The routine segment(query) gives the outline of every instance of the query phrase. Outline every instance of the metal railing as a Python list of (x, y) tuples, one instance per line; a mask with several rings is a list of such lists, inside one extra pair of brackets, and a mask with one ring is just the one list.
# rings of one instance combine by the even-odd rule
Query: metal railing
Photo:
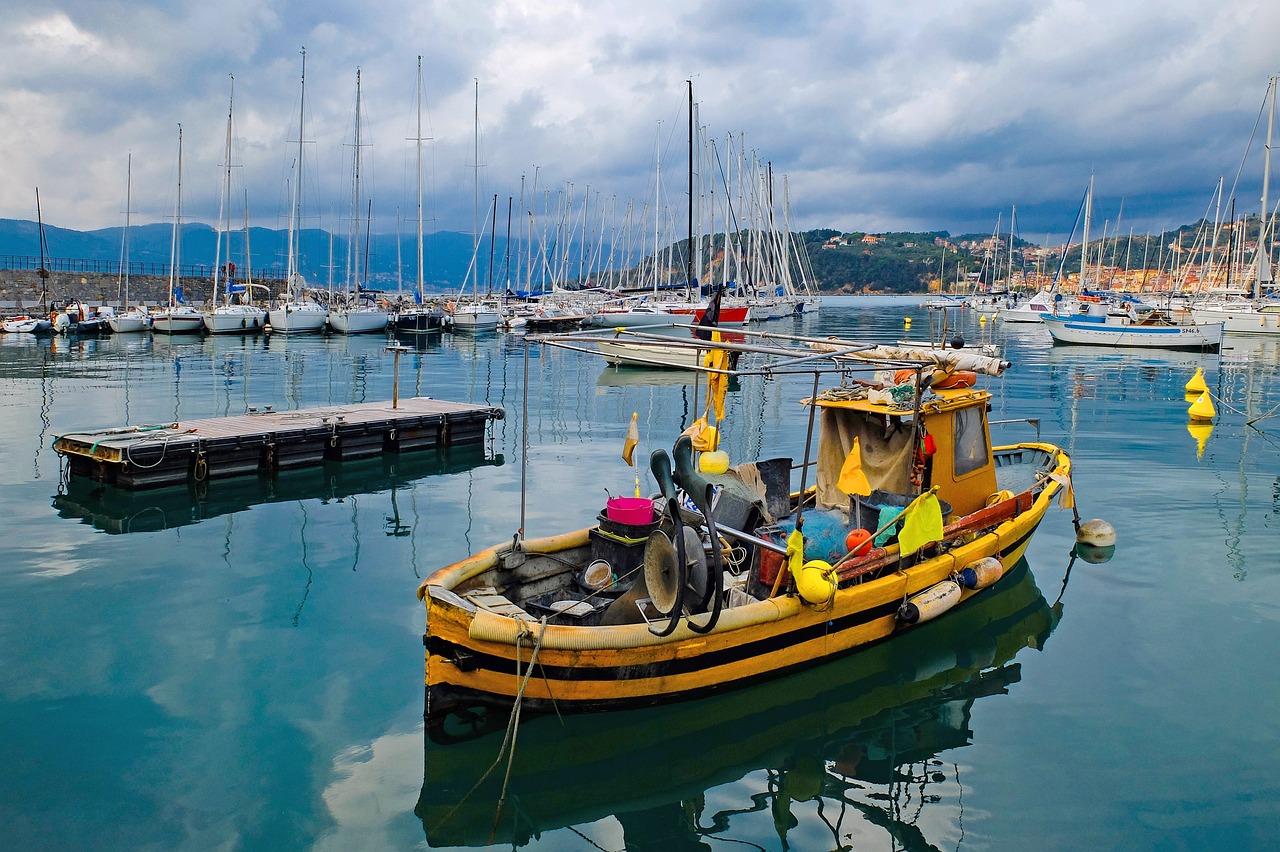
[[(122, 263), (117, 260), (102, 260), (82, 258), (60, 258), (52, 257), (45, 260), (46, 268), (53, 273), (117, 275), (123, 274)], [(144, 276), (169, 277), (172, 264), (144, 261), (130, 261), (127, 266), (129, 276)], [(0, 269), (33, 272), (40, 268), (40, 258), (35, 256), (0, 255)], [(178, 278), (213, 279), (214, 266), (208, 264), (178, 264)], [(282, 268), (253, 268), (252, 273), (255, 281), (285, 281), (286, 271)]]

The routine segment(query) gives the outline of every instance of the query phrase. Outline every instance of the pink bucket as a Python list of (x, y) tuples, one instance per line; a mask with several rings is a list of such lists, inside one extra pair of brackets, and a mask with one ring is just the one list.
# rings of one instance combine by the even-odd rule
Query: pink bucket
[(624, 497), (613, 497), (608, 499), (606, 506), (606, 515), (609, 520), (624, 524), (635, 525), (641, 525), (651, 523), (653, 519), (653, 502), (648, 498)]

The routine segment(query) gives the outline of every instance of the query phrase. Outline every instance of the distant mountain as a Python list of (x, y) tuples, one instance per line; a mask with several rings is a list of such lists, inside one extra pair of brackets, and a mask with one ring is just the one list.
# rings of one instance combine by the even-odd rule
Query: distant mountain
[[(368, 248), (367, 276), (361, 274), (362, 285), (377, 289), (394, 290), (402, 278), (405, 289), (414, 287), (417, 276), (417, 234), (400, 238), (399, 256), (395, 234), (373, 235)], [(434, 291), (456, 290), (464, 281), (473, 255), (472, 235), (455, 232), (437, 232), (424, 235), (424, 248), (426, 289)], [(116, 227), (84, 232), (44, 225), (49, 257), (115, 263), (121, 259), (123, 227)], [(318, 229), (308, 229), (299, 233), (300, 268), (306, 280), (322, 287), (330, 281), (330, 256), (335, 287), (346, 284), (347, 239)], [(131, 262), (166, 266), (171, 259), (172, 227), (168, 223), (131, 226), (129, 233)], [(287, 231), (255, 227), (248, 232), (252, 269), (285, 271), (287, 263)], [(0, 219), (0, 266), (4, 257), (39, 258), (38, 223), (26, 220)], [(215, 259), (217, 231), (204, 223), (184, 223), (179, 257), (184, 268), (194, 265), (212, 267)], [(243, 273), (246, 259), (244, 231), (236, 231), (222, 247), (222, 262), (231, 259)], [(489, 289), (490, 246), (487, 242), (481, 246), (476, 262), (481, 291)], [(494, 269), (493, 288), (499, 288), (506, 255), (505, 240), (498, 239), (493, 246)], [(361, 245), (362, 267), (366, 248)]]

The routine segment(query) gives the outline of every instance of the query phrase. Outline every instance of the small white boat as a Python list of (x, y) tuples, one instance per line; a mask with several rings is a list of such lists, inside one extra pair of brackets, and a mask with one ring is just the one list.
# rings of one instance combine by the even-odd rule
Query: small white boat
[(4, 333), (46, 333), (52, 330), (52, 322), (47, 319), (43, 319), (26, 315), (18, 315), (5, 320), (2, 325)]
[(677, 316), (666, 308), (647, 304), (605, 306), (586, 316), (581, 322), (583, 328), (627, 328), (692, 324), (693, 318), (689, 316)]
[(997, 315), (1001, 321), (1012, 323), (1040, 323), (1044, 314), (1050, 314), (1054, 312), (1056, 302), (1061, 299), (1060, 294), (1056, 294), (1048, 290), (1041, 290), (1022, 303), (1000, 307)]
[(146, 330), (152, 326), (152, 317), (140, 307), (135, 306), (122, 313), (109, 317), (108, 322), (112, 331), (117, 334), (126, 333), (138, 333)]
[(1223, 323), (1177, 325), (1167, 321), (1158, 310), (1140, 314), (1112, 307), (1102, 316), (1085, 313), (1071, 316), (1044, 315), (1042, 319), (1056, 343), (1084, 344), (1088, 345), (1210, 351), (1217, 351), (1221, 345), (1224, 332)]

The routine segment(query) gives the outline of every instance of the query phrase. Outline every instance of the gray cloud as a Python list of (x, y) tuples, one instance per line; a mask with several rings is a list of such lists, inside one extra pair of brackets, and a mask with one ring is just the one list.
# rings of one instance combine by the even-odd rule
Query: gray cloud
[[(8, 178), (0, 188), (0, 216), (32, 219), (37, 184), (50, 223), (84, 230), (121, 224), (125, 158), (133, 152), (135, 221), (163, 221), (174, 209), (177, 124), (184, 125), (184, 209), (187, 219), (212, 221), (217, 214), (230, 74), (236, 79), (237, 176), (258, 224), (283, 225), (296, 146), (301, 46), (307, 46), (306, 201), (311, 223), (335, 228), (347, 212), (356, 67), (364, 79), (366, 162), (378, 231), (414, 214), (415, 57), (424, 55), (428, 220), (433, 228), (471, 230), (474, 163), (472, 128), (479, 81), (482, 207), (527, 188), (595, 195), (639, 208), (651, 199), (661, 121), (665, 197), (677, 204), (683, 195), (685, 79), (694, 79), (701, 119), (722, 148), (726, 133), (745, 134), (747, 145), (789, 181), (794, 225), (848, 229), (935, 228), (957, 232), (990, 230), (997, 214), (1016, 204), (1024, 237), (1067, 233), (1090, 173), (1097, 174), (1098, 217), (1124, 215), (1138, 231), (1178, 224), (1200, 217), (1220, 175), (1232, 183), (1253, 129), (1273, 58), (1269, 37), (1280, 31), (1280, 8), (1247, 0), (1121, 4), (1093, 0), (995, 1), (940, 5), (922, 0), (825, 4), (792, 2), (583, 3), (572, 0), (415, 3), (397, 0), (364, 3), (228, 0), (217, 3), (76, 2), (8, 3), (0, 17), (10, 44), (0, 60), (0, 148)], [(1258, 140), (1237, 192), (1239, 209), (1257, 208), (1261, 178)]]

